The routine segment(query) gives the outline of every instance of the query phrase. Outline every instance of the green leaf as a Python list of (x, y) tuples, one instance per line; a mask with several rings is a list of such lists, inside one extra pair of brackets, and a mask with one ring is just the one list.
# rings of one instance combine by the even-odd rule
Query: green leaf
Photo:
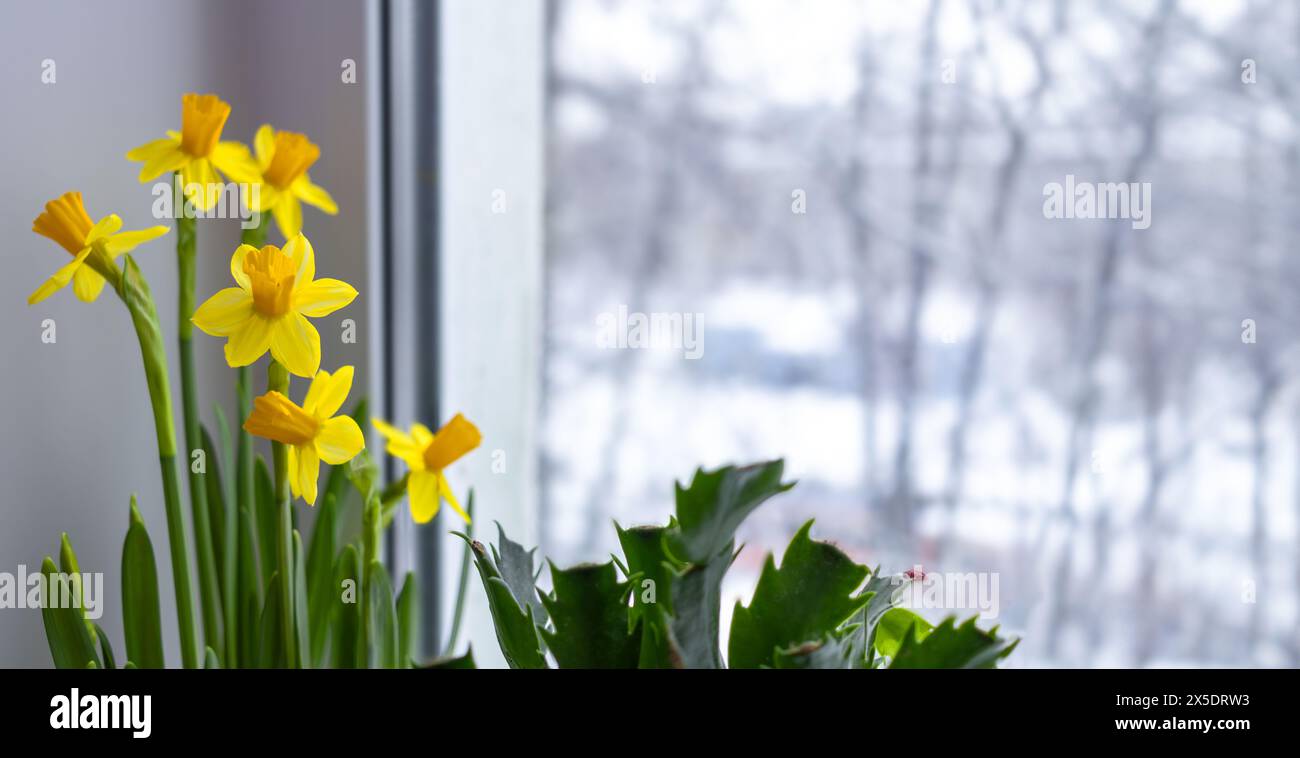
[(278, 572), (273, 572), (265, 594), (266, 601), (260, 616), (260, 634), (258, 648), (258, 668), (287, 668), (287, 663), (285, 654), (281, 621), (282, 608), (280, 583), (281, 578)]
[(205, 647), (204, 668), (207, 669), (221, 669), (222, 667), (217, 655), (215, 651), (209, 646)]
[(257, 564), (253, 520), (249, 506), (240, 505), (238, 529), (240, 536), (238, 547), (238, 610), (239, 663), (242, 668), (254, 668), (257, 664), (257, 652), (260, 630), (257, 621), (262, 604), (261, 593), (261, 577)]
[(200, 425), (201, 444), (207, 455), (207, 471), (203, 476), (208, 508), (212, 548), (217, 566), (216, 576), (219, 593), (225, 588), (224, 566), (224, 547), (226, 540), (226, 511), (227, 503), (222, 483), (221, 464), (217, 446), (206, 426)]
[(232, 465), (230, 475), (221, 481), (224, 491), (223, 500), (233, 506), (237, 502), (234, 493), (234, 477), (237, 473), (237, 464), (236, 453), (226, 413), (220, 403), (213, 403), (213, 413), (217, 423), (217, 438), (220, 443), (219, 452), (222, 460)]
[(690, 563), (704, 563), (720, 553), (734, 538), (736, 529), (750, 513), (769, 498), (793, 487), (795, 483), (782, 483), (783, 460), (776, 460), (742, 467), (727, 466), (710, 472), (698, 468), (689, 487), (675, 485), (677, 530), (670, 536), (669, 548), (679, 558)]
[(292, 551), (294, 580), (291, 594), (294, 602), (293, 614), (294, 628), (297, 635), (296, 649), (298, 660), (294, 668), (306, 668), (309, 644), (309, 623), (305, 561), (300, 533), (295, 529), (292, 533)]
[(368, 663), (369, 668), (397, 669), (398, 655), (398, 632), (391, 585), (385, 567), (378, 561), (372, 561), (367, 569), (369, 630), (367, 637), (369, 642)]
[(59, 570), (48, 555), (43, 561), (42, 616), (53, 660), (57, 668), (85, 669), (90, 664), (98, 665), (94, 643), (80, 610), (72, 605), (72, 593), (71, 582)]
[(665, 549), (665, 536), (668, 528), (657, 526), (641, 526), (624, 530), (616, 522), (615, 527), (627, 564), (628, 574), (639, 576), (631, 590), (633, 605), (629, 617), (629, 624), (642, 623), (641, 649), (638, 668), (677, 668), (681, 662), (670, 636), (672, 586), (676, 576), (675, 566)]
[(161, 669), (165, 665), (162, 639), (160, 606), (155, 558), (150, 538), (133, 495), (130, 504), (130, 521), (122, 552), (122, 574), (123, 622), (127, 658), (140, 668)]
[(463, 656), (443, 656), (429, 663), (419, 667), (423, 669), (476, 669), (477, 667), (473, 658), (472, 647), (470, 647)]
[(260, 455), (255, 458), (254, 473), (254, 483), (255, 505), (252, 513), (256, 527), (259, 561), (261, 569), (263, 585), (268, 585), (277, 565), (276, 531), (278, 519), (277, 505), (275, 501), (273, 481), (264, 458)]
[(314, 528), (306, 566), (307, 580), (310, 660), (313, 667), (318, 667), (322, 662), (329, 630), (331, 584), (334, 578), (335, 558), (335, 525), (336, 501), (334, 495), (327, 493)]
[(417, 581), (414, 572), (407, 572), (397, 600), (398, 652), (398, 665), (403, 668), (412, 666), (417, 659), (416, 642), (418, 638), (421, 612)]
[(484, 586), (499, 645), (504, 657), (511, 668), (540, 669), (548, 667), (542, 648), (531, 605), (526, 604), (522, 607), (503, 578), (493, 559), (481, 543), (460, 532), (452, 532), (471, 547), (476, 569)]
[(357, 596), (360, 586), (360, 559), (356, 546), (348, 544), (340, 553), (334, 568), (334, 583), (329, 599), (331, 611), (331, 666), (338, 669), (351, 669), (357, 667), (358, 653), (361, 625), (361, 611)]
[(897, 655), (890, 663), (889, 669), (918, 669), (994, 668), (998, 660), (1010, 654), (1018, 643), (1018, 639), (1009, 640), (996, 636), (996, 629), (986, 632), (976, 627), (974, 616), (957, 627), (955, 617), (949, 617), (921, 640), (915, 624), (904, 638)]
[(628, 596), (631, 583), (619, 583), (613, 561), (602, 564), (582, 564), (563, 571), (551, 564), (553, 592), (541, 598), (554, 624), (554, 630), (543, 630), (543, 635), (560, 668), (592, 668), (625, 669), (636, 668), (640, 657), (642, 627), (639, 623), (630, 633)]
[(509, 539), (498, 522), (499, 545), (492, 546), (494, 560), (502, 578), (510, 589), (520, 607), (528, 606), (532, 608), (534, 621), (538, 624), (544, 624), (548, 618), (546, 611), (539, 598), (534, 581), (538, 571), (534, 570), (533, 554), (537, 548), (526, 550), (521, 545)]
[(106, 633), (98, 623), (93, 623), (93, 627), (99, 646), (102, 658), (104, 662), (104, 668), (108, 669), (112, 669), (116, 668), (116, 664), (114, 652), (110, 641)]
[(896, 657), (904, 639), (914, 626), (917, 643), (923, 641), (934, 628), (933, 624), (911, 610), (904, 608), (892, 608), (882, 616), (877, 627), (874, 642), (875, 650), (881, 655), (892, 659)]
[(361, 496), (362, 503), (369, 502), (370, 498), (379, 494), (376, 484), (380, 479), (379, 470), (368, 450), (363, 449), (360, 453), (352, 458), (347, 465), (347, 476)]
[(690, 564), (672, 579), (672, 618), (670, 628), (670, 637), (677, 660), (674, 664), (684, 668), (720, 669), (724, 667), (720, 646), (720, 626), (721, 588), (724, 577), (738, 553), (733, 551), (732, 543), (728, 543), (720, 553), (704, 564)]
[(869, 599), (852, 595), (869, 572), (831, 544), (812, 540), (809, 536), (812, 523), (811, 519), (796, 534), (783, 556), (781, 566), (778, 570), (772, 556), (768, 555), (750, 605), (746, 607), (737, 602), (732, 619), (728, 657), (732, 668), (756, 668), (774, 665), (775, 651), (806, 642), (822, 640), (867, 603)]
[[(333, 495), (335, 512), (334, 524), (337, 531), (338, 524), (345, 523), (344, 516), (348, 502), (349, 466), (345, 465), (330, 466), (325, 486), (322, 492), (325, 497)], [(366, 397), (360, 397), (354, 405), (350, 415), (363, 430), (368, 428), (369, 421), (368, 410), (368, 401)], [(339, 537), (336, 530), (333, 541), (338, 542)], [(313, 542), (317, 535), (313, 531)]]
[(844, 640), (829, 634), (821, 640), (803, 643), (775, 652), (773, 668), (782, 669), (849, 669), (853, 667), (850, 661), (851, 645)]

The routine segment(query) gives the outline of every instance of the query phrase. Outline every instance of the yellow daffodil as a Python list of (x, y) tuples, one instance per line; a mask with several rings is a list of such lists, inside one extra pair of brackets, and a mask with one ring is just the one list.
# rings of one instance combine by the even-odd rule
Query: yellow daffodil
[[(57, 271), (29, 297), (28, 304), (38, 303), (73, 281), (75, 295), (84, 302), (93, 302), (101, 293), (106, 281), (103, 275), (95, 269), (96, 265), (112, 267), (112, 261), (141, 244), (165, 234), (170, 228), (163, 225), (137, 231), (119, 232), (123, 221), (115, 214), (108, 215), (93, 224), (85, 210), (80, 192), (69, 192), (45, 204), (45, 210), (33, 221), (33, 231), (56, 242), (73, 256), (72, 260)], [(101, 256), (98, 261), (90, 261), (92, 255)]]
[(427, 523), (435, 516), (443, 499), (468, 523), (469, 517), (457, 501), (442, 470), (481, 444), (482, 437), (478, 428), (461, 414), (457, 414), (435, 434), (422, 424), (414, 423), (409, 435), (377, 418), (371, 421), (386, 439), (388, 452), (404, 461), (409, 466), (408, 493), (412, 516), (417, 523)]
[(179, 171), (186, 196), (198, 209), (206, 210), (212, 207), (222, 192), (220, 172), (236, 182), (253, 183), (260, 179), (260, 171), (248, 148), (237, 142), (220, 140), (224, 126), (230, 114), (231, 106), (214, 95), (185, 94), (182, 98), (182, 127), (180, 132), (168, 131), (168, 136), (142, 145), (127, 153), (128, 160), (144, 162), (138, 178), (141, 183), (148, 182), (163, 174)]
[(251, 365), (270, 349), (271, 355), (293, 374), (304, 377), (314, 376), (319, 368), (321, 356), (319, 332), (307, 319), (323, 317), (349, 304), (358, 294), (353, 287), (337, 279), (315, 279), (314, 251), (309, 241), (299, 233), (281, 249), (269, 244), (260, 250), (248, 245), (238, 246), (231, 260), (231, 273), (239, 287), (221, 289), (198, 308), (191, 321), (211, 336), (228, 337), (224, 352), (231, 367)]
[(274, 390), (254, 399), (254, 407), (243, 427), (253, 435), (285, 444), (288, 449), (288, 472), (292, 494), (313, 505), (316, 500), (320, 461), (336, 466), (348, 462), (364, 448), (364, 436), (356, 422), (349, 415), (335, 416), (346, 399), (352, 384), (354, 371), (352, 366), (344, 366), (332, 375), (325, 371), (317, 372), (301, 407), (282, 394)]
[(255, 211), (271, 211), (282, 234), (287, 240), (300, 233), (302, 224), (302, 201), (312, 205), (331, 215), (339, 212), (336, 203), (327, 191), (312, 182), (306, 172), (319, 159), (320, 149), (303, 134), (285, 131), (277, 131), (269, 125), (262, 125), (255, 136), (254, 147), (260, 172), (261, 187), (249, 203)]

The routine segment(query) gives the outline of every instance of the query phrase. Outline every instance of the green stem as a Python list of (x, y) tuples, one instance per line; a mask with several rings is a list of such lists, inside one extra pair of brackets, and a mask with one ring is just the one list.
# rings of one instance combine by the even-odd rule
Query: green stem
[(187, 668), (198, 668), (197, 638), (194, 621), (194, 606), (191, 588), (183, 510), (180, 501), (173, 419), (165, 352), (155, 306), (147, 284), (130, 255), (124, 257), (124, 271), (119, 272), (107, 255), (97, 258), (98, 250), (91, 265), (109, 280), (129, 310), (138, 338), (154, 417), (166, 513), (183, 664)]
[[(288, 450), (285, 444), (272, 441), (272, 449), (275, 491), (275, 499), (278, 507), (277, 530), (277, 566), (281, 578), (282, 628), (286, 661), (289, 667), (295, 667), (298, 661), (294, 623), (294, 593), (292, 563), (292, 501), (288, 468)], [(289, 388), (289, 375), (287, 369), (276, 360), (271, 359), (268, 367), (267, 392), (277, 391), (287, 396)]]
[[(251, 370), (246, 365), (237, 369), (237, 396), (239, 419), (238, 463), (236, 468), (238, 477), (236, 503), (227, 510), (227, 524), (231, 524), (231, 515), (235, 517), (235, 531), (238, 531), (238, 513), (241, 508), (247, 508), (250, 515), (256, 512), (254, 481), (254, 470), (255, 466), (253, 437), (242, 427), (251, 412), (252, 402)], [(238, 626), (239, 603), (236, 588), (237, 582), (228, 579), (224, 591), (226, 642), (228, 660), (237, 660)], [(260, 248), (264, 241), (266, 213), (259, 215), (259, 224), (243, 229), (240, 242)], [(223, 576), (232, 577), (237, 576), (238, 547), (237, 540), (227, 539), (223, 559)], [(246, 623), (254, 623), (250, 618)]]
[(211, 531), (212, 526), (206, 495), (205, 473), (196, 471), (192, 457), (202, 446), (192, 344), (193, 326), (191, 321), (195, 308), (195, 293), (196, 221), (182, 213), (177, 219), (178, 296), (178, 326), (182, 404), (189, 473), (188, 477), (199, 571), (200, 594), (205, 644), (216, 650), (222, 649), (219, 604), (221, 598)]

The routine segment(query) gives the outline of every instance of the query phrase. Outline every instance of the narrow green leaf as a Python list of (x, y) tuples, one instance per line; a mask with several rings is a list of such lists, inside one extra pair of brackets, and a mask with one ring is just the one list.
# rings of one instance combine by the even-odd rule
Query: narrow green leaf
[(295, 529), (292, 534), (292, 552), (294, 577), (292, 591), (292, 596), (294, 600), (293, 619), (297, 637), (296, 649), (298, 660), (294, 667), (299, 668), (306, 668), (309, 654), (309, 641), (308, 588), (306, 580), (304, 550), (299, 532)]
[(210, 535), (216, 566), (216, 576), (219, 592), (223, 591), (225, 584), (225, 578), (222, 572), (224, 565), (225, 536), (227, 528), (226, 519), (226, 509), (227, 503), (222, 483), (221, 462), (216, 443), (206, 426), (200, 424), (200, 434), (203, 447), (206, 453), (206, 472), (203, 477), (207, 500), (210, 528)]
[(393, 599), (392, 590), (385, 567), (379, 561), (372, 561), (367, 569), (369, 632), (367, 636), (369, 647), (367, 659), (369, 668), (393, 669), (397, 667), (398, 655), (398, 624)]
[(275, 499), (273, 481), (264, 457), (259, 455), (255, 457), (254, 478), (255, 505), (252, 513), (256, 527), (259, 564), (261, 568), (263, 586), (268, 585), (271, 577), (277, 567), (276, 529), (279, 516)]
[(336, 558), (335, 537), (335, 497), (327, 492), (316, 522), (306, 563), (310, 659), (312, 667), (319, 667), (322, 663), (329, 632), (330, 603)]
[(280, 583), (281, 579), (278, 572), (273, 572), (265, 594), (266, 601), (260, 617), (260, 634), (258, 646), (258, 668), (287, 668), (281, 622), (282, 609)]
[(238, 607), (238, 622), (236, 626), (239, 641), (238, 660), (241, 668), (253, 668), (257, 666), (257, 650), (259, 642), (260, 628), (257, 622), (262, 605), (261, 592), (261, 577), (257, 565), (253, 520), (249, 506), (240, 505), (238, 531), (240, 535), (238, 546), (238, 596), (236, 600)]
[(331, 638), (330, 647), (332, 668), (340, 669), (357, 668), (358, 650), (360, 639), (361, 611), (357, 596), (360, 586), (360, 558), (355, 546), (348, 544), (341, 550), (334, 569), (334, 580), (329, 597), (331, 612)]
[(43, 560), (42, 617), (53, 660), (57, 668), (85, 669), (90, 664), (98, 665), (94, 642), (79, 609), (72, 606), (72, 584), (48, 556)]
[(417, 654), (415, 647), (418, 638), (421, 613), (420, 601), (416, 579), (414, 572), (407, 572), (397, 600), (398, 649), (397, 658), (398, 666), (403, 668), (415, 665)]
[(853, 593), (869, 572), (831, 544), (812, 540), (809, 534), (813, 522), (809, 521), (797, 533), (784, 554), (780, 570), (769, 553), (749, 607), (737, 602), (734, 610), (729, 641), (728, 660), (732, 668), (756, 668), (773, 666), (775, 651), (806, 642), (822, 640), (868, 602), (868, 598), (854, 597)]
[(162, 637), (160, 604), (156, 565), (151, 541), (133, 495), (130, 506), (130, 521), (122, 552), (122, 574), (123, 622), (127, 658), (139, 668), (160, 669), (165, 666)]
[(93, 628), (95, 632), (105, 669), (116, 669), (115, 655), (110, 641), (106, 633), (98, 623), (93, 623)]
[(639, 623), (630, 631), (628, 596), (631, 583), (619, 583), (613, 561), (602, 564), (582, 564), (563, 571), (551, 564), (553, 591), (541, 597), (554, 624), (554, 630), (543, 630), (543, 635), (560, 668), (607, 668), (611, 669), (636, 668), (640, 657), (642, 627)]
[(209, 646), (205, 648), (204, 669), (218, 669), (222, 668), (221, 664), (215, 651)]
[(494, 560), (502, 578), (510, 589), (520, 607), (528, 606), (532, 608), (535, 623), (541, 625), (547, 621), (547, 613), (539, 598), (534, 581), (537, 573), (534, 567), (533, 555), (536, 549), (525, 550), (522, 545), (509, 539), (498, 522), (499, 545), (492, 546)]

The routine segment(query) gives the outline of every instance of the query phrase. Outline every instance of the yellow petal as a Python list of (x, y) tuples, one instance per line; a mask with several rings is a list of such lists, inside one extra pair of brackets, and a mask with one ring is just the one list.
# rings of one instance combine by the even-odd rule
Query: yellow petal
[(190, 161), (181, 169), (183, 188), (186, 197), (196, 208), (206, 211), (214, 205), (223, 188), (221, 181), (208, 158), (198, 158)]
[(292, 498), (297, 498), (301, 497), (300, 481), (297, 474), (298, 470), (298, 446), (294, 445), (287, 445), (287, 469)]
[(207, 334), (214, 336), (230, 336), (241, 330), (247, 322), (255, 317), (252, 297), (242, 289), (235, 287), (220, 290), (201, 305), (195, 312), (191, 320), (194, 325)]
[(296, 476), (298, 480), (300, 495), (309, 505), (314, 505), (317, 495), (317, 488), (320, 459), (315, 448), (311, 445), (304, 445), (297, 448), (298, 463)]
[(337, 214), (338, 208), (331, 195), (323, 188), (311, 182), (307, 175), (303, 175), (296, 180), (291, 187), (292, 191), (301, 201), (314, 206), (331, 215)]
[(218, 142), (209, 157), (216, 169), (235, 182), (249, 184), (261, 181), (261, 170), (248, 148), (239, 142), (229, 141)]
[(320, 370), (313, 379), (303, 403), (304, 410), (319, 418), (329, 418), (338, 412), (350, 391), (354, 376), (354, 366), (344, 366), (332, 374)]
[(190, 161), (190, 157), (180, 149), (180, 139), (164, 138), (143, 145), (129, 152), (127, 158), (134, 161), (144, 161), (137, 179), (142, 183), (151, 181), (162, 175), (175, 172)]
[(110, 255), (115, 258), (120, 255), (130, 251), (142, 244), (164, 235), (169, 231), (169, 227), (160, 225), (141, 230), (118, 233), (110, 235), (105, 242), (105, 246)]
[(123, 224), (122, 220), (115, 214), (110, 214), (102, 218), (93, 226), (87, 235), (84, 244), (90, 245), (102, 239), (105, 239), (118, 232)]
[(306, 316), (317, 318), (325, 316), (350, 304), (358, 296), (356, 289), (339, 279), (324, 278), (313, 281), (305, 286), (295, 288), (292, 301), (292, 308)]
[(433, 432), (425, 425), (417, 422), (412, 424), (411, 431), (411, 436), (422, 449), (428, 446), (428, 444), (433, 440)]
[(439, 508), (438, 487), (438, 474), (430, 471), (413, 471), (408, 482), (408, 495), (412, 517), (417, 524), (429, 523), (436, 515)]
[(439, 493), (440, 497), (446, 500), (449, 505), (459, 514), (466, 523), (470, 523), (470, 517), (460, 505), (453, 492), (447, 479), (444, 474), (438, 471), (437, 478)]
[(241, 244), (233, 253), (230, 266), (232, 276), (241, 289), (251, 293), (251, 284), (249, 276), (245, 270), (245, 259), (248, 254), (258, 252), (256, 248), (250, 245), (245, 244)]
[(264, 124), (257, 130), (254, 141), (254, 148), (260, 170), (264, 171), (270, 165), (274, 152), (274, 129), (268, 124)]
[(45, 299), (54, 292), (65, 287), (90, 254), (93, 248), (88, 245), (76, 255), (74, 259), (59, 269), (29, 296), (28, 304), (32, 305)]
[(232, 367), (246, 366), (255, 362), (271, 348), (272, 322), (255, 314), (244, 321), (229, 334), (225, 349), (226, 362)]
[(390, 454), (404, 461), (413, 470), (423, 470), (423, 446), (418, 444), (411, 436), (377, 418), (371, 418), (372, 423), (387, 440), (386, 451)]
[(481, 443), (482, 435), (475, 425), (458, 413), (434, 435), (433, 439), (424, 452), (425, 466), (431, 470), (439, 471), (475, 448)]
[(90, 266), (84, 265), (77, 268), (73, 278), (74, 293), (78, 299), (84, 302), (93, 302), (98, 298), (106, 283), (105, 279)]
[(286, 235), (287, 242), (282, 251), (292, 261), (295, 271), (294, 285), (295, 289), (309, 285), (314, 280), (315, 270), (314, 250), (309, 240), (303, 234)]
[(275, 319), (270, 330), (270, 348), (273, 356), (292, 374), (302, 377), (311, 377), (318, 371), (321, 357), (320, 338), (316, 329), (303, 315), (292, 313), (283, 317)]
[(300, 201), (292, 193), (286, 192), (280, 194), (272, 209), (275, 220), (283, 236), (290, 238), (300, 234), (302, 226), (302, 215)]
[(338, 465), (349, 461), (365, 447), (364, 435), (354, 419), (348, 416), (338, 416), (325, 421), (321, 426), (315, 440), (316, 450), (321, 460), (331, 465)]

